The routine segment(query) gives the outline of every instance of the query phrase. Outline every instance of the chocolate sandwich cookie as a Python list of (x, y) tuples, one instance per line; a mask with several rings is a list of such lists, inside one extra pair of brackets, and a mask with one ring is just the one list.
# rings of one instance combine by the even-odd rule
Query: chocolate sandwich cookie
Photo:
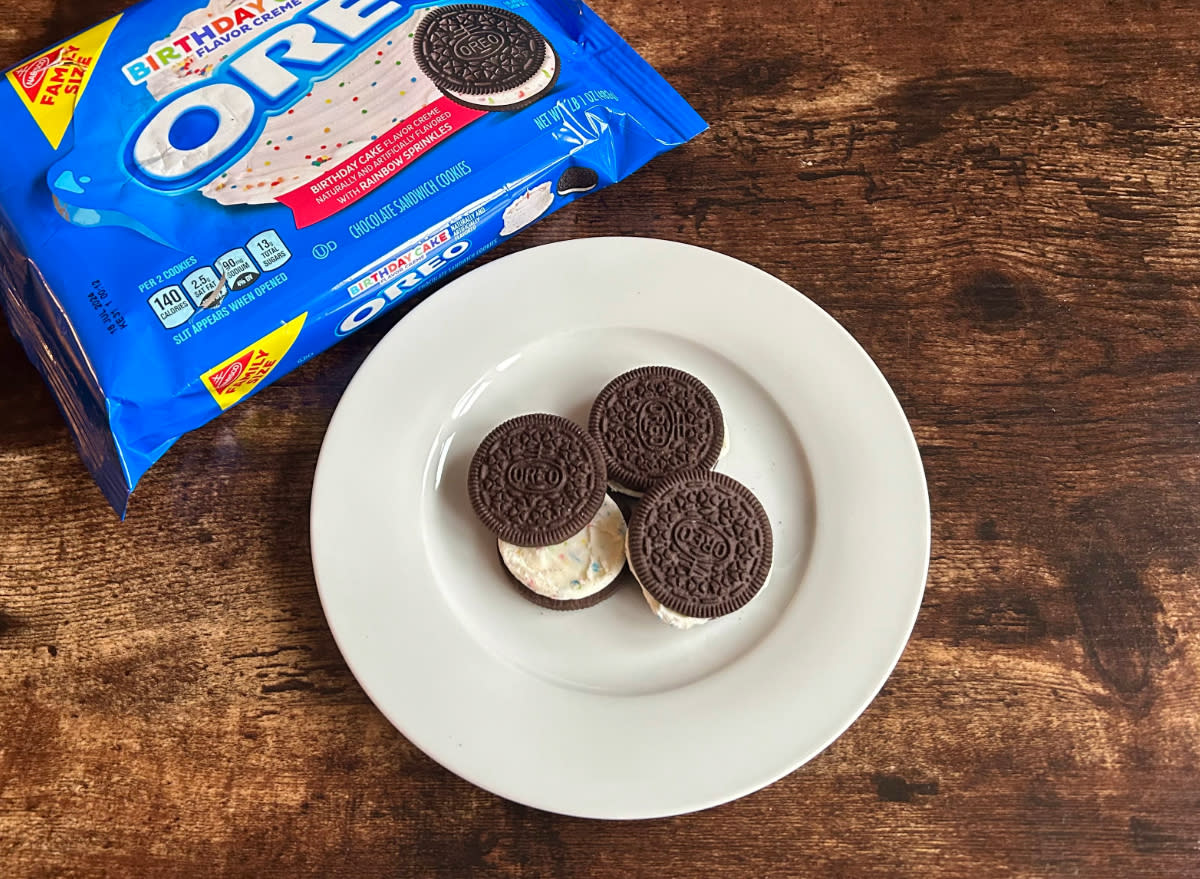
[(474, 510), (486, 527), (504, 542), (529, 547), (543, 547), (564, 541), (581, 531), (599, 511), (606, 497), (606, 469), (602, 451), (593, 437), (568, 419), (548, 414), (529, 414), (506, 421), (486, 436), (473, 456), (468, 471), (468, 493)]
[(422, 72), (446, 95), (459, 104), (478, 110), (517, 111), (533, 103), (554, 86), (559, 74), (559, 59), (552, 45), (527, 20), (505, 9), (479, 4), (460, 4), (436, 8), (422, 20), (414, 34), (414, 50), (416, 61)]
[(590, 168), (576, 165), (572, 165), (565, 170), (558, 180), (556, 186), (556, 191), (559, 196), (588, 192), (596, 188), (599, 183), (599, 177), (596, 171)]
[(522, 596), (541, 607), (556, 610), (576, 610), (591, 607), (611, 597), (619, 589), (615, 581), (625, 565), (625, 519), (612, 498), (606, 496), (601, 508), (582, 530), (565, 541), (547, 547), (522, 547), (498, 540), (500, 557)]
[(622, 374), (609, 383), (600, 393), (592, 407), (589, 420), (589, 430), (603, 448), (611, 486), (621, 492), (640, 495), (662, 479), (675, 473), (697, 467), (711, 469), (720, 457), (725, 433), (723, 417), (715, 396), (699, 379), (678, 369), (660, 366), (646, 366)]
[(726, 475), (696, 468), (663, 479), (636, 506), (627, 533), (627, 554), (630, 567), (652, 609), (662, 620), (682, 629), (734, 612), (748, 603), (765, 584), (772, 565), (773, 540), (770, 521), (760, 502), (747, 487)]

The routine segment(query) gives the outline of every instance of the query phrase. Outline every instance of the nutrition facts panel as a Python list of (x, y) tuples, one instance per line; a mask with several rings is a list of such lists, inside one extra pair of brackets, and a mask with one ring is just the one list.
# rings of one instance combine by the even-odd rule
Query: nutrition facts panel
[(292, 253), (275, 230), (269, 229), (255, 235), (243, 247), (233, 248), (215, 259), (211, 265), (203, 265), (187, 275), (180, 284), (162, 288), (148, 297), (147, 303), (165, 329), (175, 329), (188, 321), (199, 311), (217, 308), (229, 293), (243, 290), (256, 282), (262, 275), (279, 269), (290, 260)]

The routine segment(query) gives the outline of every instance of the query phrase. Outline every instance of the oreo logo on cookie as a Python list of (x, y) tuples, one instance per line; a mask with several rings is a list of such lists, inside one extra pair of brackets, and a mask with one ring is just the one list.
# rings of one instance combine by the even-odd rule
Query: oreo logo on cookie
[(641, 405), (637, 413), (636, 430), (638, 438), (647, 449), (661, 450), (669, 446), (674, 438), (682, 433), (685, 414), (679, 409), (674, 407), (666, 399), (652, 398)]
[(519, 461), (511, 465), (507, 473), (507, 478), (510, 485), (519, 490), (534, 493), (542, 493), (559, 490), (564, 481), (564, 475), (561, 467), (554, 461), (536, 460), (532, 461)]
[(504, 49), (506, 45), (505, 40), (495, 33), (472, 34), (468, 32), (465, 38), (452, 43), (452, 50), (455, 56), (466, 61), (482, 61)]
[(568, 419), (548, 414), (528, 414), (505, 422), (486, 435), (471, 460), (468, 472), (468, 492), (475, 514), (501, 540), (518, 546), (539, 547), (560, 543), (581, 531), (603, 505), (606, 496), (607, 474), (602, 451), (592, 436)]
[(591, 410), (588, 427), (603, 449), (609, 474), (615, 489), (637, 493), (648, 491), (657, 481), (678, 472), (697, 467), (712, 469), (720, 456), (725, 430), (721, 409), (714, 395), (699, 379), (683, 371), (669, 367), (651, 366), (633, 370), (617, 377), (600, 392)]
[(748, 488), (728, 476), (703, 469), (694, 469), (673, 475), (657, 484), (637, 505), (630, 520), (627, 543), (629, 563), (638, 582), (653, 599), (672, 612), (694, 619), (709, 619), (732, 613), (748, 603), (765, 584), (772, 565), (773, 539), (770, 520), (760, 502)]
[(479, 4), (457, 4), (434, 9), (420, 23), (414, 35), (414, 53), (420, 70), (446, 95), (458, 103), (479, 110), (517, 111), (531, 104), (552, 88), (558, 78), (559, 59), (553, 47), (538, 30), (524, 18), (505, 9)]
[(728, 558), (731, 552), (729, 540), (715, 527), (700, 519), (684, 519), (676, 524), (671, 532), (670, 541), (672, 546), (681, 556), (697, 562), (713, 561), (720, 562)]

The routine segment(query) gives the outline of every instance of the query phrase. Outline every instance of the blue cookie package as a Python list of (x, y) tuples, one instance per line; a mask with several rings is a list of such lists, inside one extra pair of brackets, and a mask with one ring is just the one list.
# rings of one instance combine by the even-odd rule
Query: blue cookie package
[(705, 123), (670, 86), (589, 8), (577, 0), (506, 0), (487, 4), (366, 0), (148, 0), (16, 66), (0, 88), (0, 118), (12, 149), (0, 185), (0, 292), (10, 328), (53, 391), (88, 468), (111, 504), (123, 516), (136, 481), (175, 441), (407, 298), (568, 201), (622, 179), (651, 159), (704, 131)]

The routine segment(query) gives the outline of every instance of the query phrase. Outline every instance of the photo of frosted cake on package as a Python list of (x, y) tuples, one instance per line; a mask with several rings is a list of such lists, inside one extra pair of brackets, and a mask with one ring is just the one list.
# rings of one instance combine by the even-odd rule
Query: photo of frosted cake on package
[(11, 69), (0, 87), (0, 113), (14, 156), (0, 181), (0, 293), (10, 327), (47, 380), (87, 464), (109, 501), (122, 515), (135, 482), (174, 441), (487, 249), (570, 201), (623, 178), (655, 156), (702, 132), (704, 121), (626, 44), (583, 3), (563, 0), (460, 3), (372, 0), (147, 0)]

